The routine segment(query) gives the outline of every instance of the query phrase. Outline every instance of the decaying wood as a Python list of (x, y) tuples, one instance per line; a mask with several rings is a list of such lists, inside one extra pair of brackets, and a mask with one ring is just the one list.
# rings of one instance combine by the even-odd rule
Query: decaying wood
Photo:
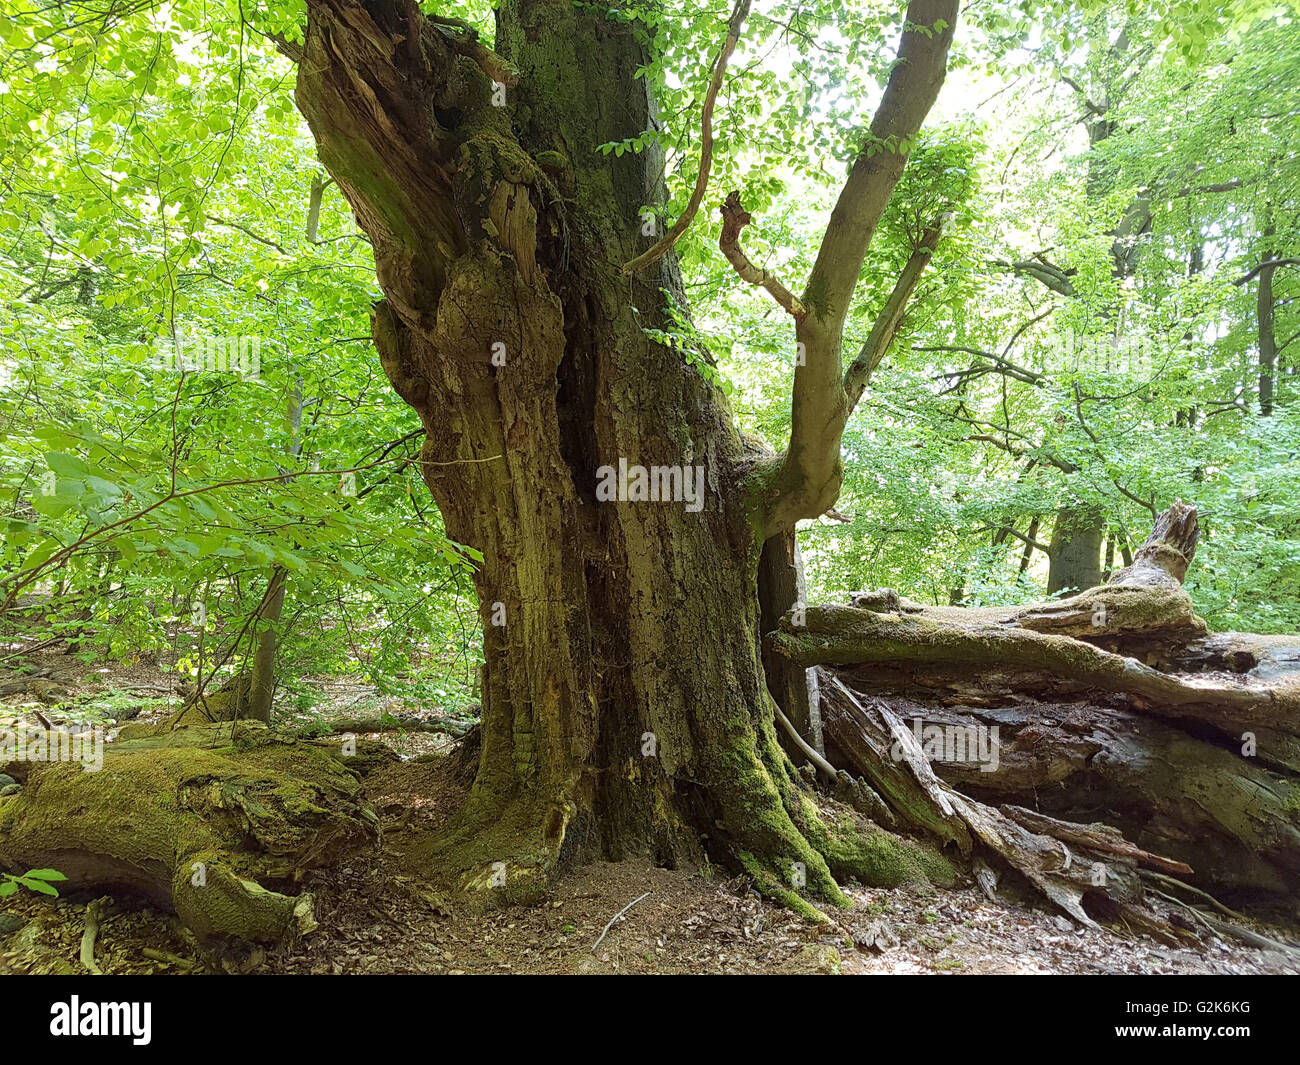
[[(926, 686), (912, 685), (903, 673), (868, 668), (838, 672), (839, 678), (857, 693), (868, 690), (886, 700), (910, 728), (918, 721), (956, 736), (973, 728), (998, 731), (996, 768), (967, 761), (932, 759), (937, 773), (954, 787), (990, 803), (1026, 805), (1058, 819), (1108, 822), (1142, 847), (1196, 868), (1196, 881), (1217, 889), (1287, 893), (1300, 875), (1300, 842), (1290, 804), (1291, 775), (1166, 722), (1096, 701), (1044, 700), (994, 687), (1006, 677), (988, 678), (989, 685), (977, 690), (957, 672), (950, 674), (951, 688), (928, 676)], [(830, 761), (859, 774), (860, 745), (841, 705), (826, 701), (822, 706)]]
[(82, 965), (94, 974), (99, 975), (101, 971), (95, 959), (95, 946), (99, 930), (102, 907), (112, 900), (96, 899), (87, 904), (85, 912), (83, 935), (80, 943), (79, 956)]
[(1002, 813), (1029, 830), (1052, 836), (1064, 843), (1072, 843), (1099, 852), (1130, 858), (1139, 864), (1172, 873), (1189, 874), (1194, 871), (1190, 865), (1153, 854), (1131, 844), (1115, 829), (1104, 824), (1080, 825), (1066, 822), (1014, 805), (1000, 806)]
[[(11, 763), (1, 767), (24, 784), (18, 793), (0, 798), (0, 869), (56, 868), (67, 877), (64, 893), (101, 892), (140, 898), (173, 913), (200, 939), (274, 942), (315, 928), (310, 893), (290, 894), (306, 872), (361, 853), (378, 842), (378, 818), (362, 799), (358, 781), (344, 766), (342, 754), (281, 737), (260, 725), (212, 724), (109, 744), (100, 770), (86, 773), (78, 763)], [(93, 944), (97, 913), (91, 909), (86, 917), (88, 942)]]
[[(1195, 508), (1179, 502), (1157, 518), (1151, 537), (1110, 583), (1062, 600), (1016, 608), (933, 607), (909, 601), (888, 588), (853, 594), (850, 606), (818, 606), (786, 615), (767, 639), (768, 653), (798, 667), (818, 667), (826, 758), (879, 796), (902, 828), (971, 856), (981, 890), (995, 891), (997, 865), (1014, 869), (1077, 921), (1093, 920), (1088, 908), (1164, 938), (1185, 935), (1147, 905), (1142, 875), (1157, 874), (1245, 900), (1294, 897), (1300, 878), (1300, 637), (1208, 632), (1181, 586), (1199, 537)], [(990, 737), (993, 757), (977, 757), (976, 737)]]
[[(881, 792), (911, 828), (927, 832), (942, 842), (953, 842), (967, 855), (975, 845), (996, 854), (1075, 920), (1095, 928), (1095, 922), (1082, 906), (1083, 896), (1090, 891), (1122, 903), (1136, 903), (1143, 897), (1134, 853), (1118, 854), (1112, 840), (1106, 850), (1091, 846), (1085, 826), (1071, 826), (1075, 846), (1068, 846), (1060, 837), (1033, 831), (999, 810), (963, 795), (937, 775), (914, 735), (882, 699), (865, 705), (838, 678), (830, 677), (822, 698), (833, 707), (845, 703), (852, 711), (852, 721), (877, 750), (884, 750), (888, 759), (907, 768), (892, 774), (888, 789)], [(838, 713), (827, 721), (842, 722), (845, 716)]]
[(1194, 555), (1199, 534), (1199, 528), (1196, 508), (1178, 501), (1156, 518), (1152, 532), (1134, 557), (1133, 564), (1115, 573), (1109, 583), (1171, 587), (1180, 588)]

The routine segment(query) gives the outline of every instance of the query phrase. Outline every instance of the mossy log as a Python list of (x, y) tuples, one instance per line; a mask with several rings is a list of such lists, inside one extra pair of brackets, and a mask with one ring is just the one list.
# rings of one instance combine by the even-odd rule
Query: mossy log
[(768, 639), (770, 648), (798, 665), (862, 666), (872, 664), (921, 675), (955, 669), (995, 691), (1016, 690), (1042, 696), (1099, 691), (1133, 710), (1213, 732), (1224, 745), (1241, 745), (1247, 732), (1255, 736), (1258, 758), (1300, 774), (1300, 674), (1287, 673), (1265, 681), (1247, 675), (1231, 676), (1166, 673), (1135, 658), (1102, 649), (1085, 640), (989, 622), (981, 618), (942, 619), (924, 615), (890, 615), (842, 606), (808, 607), (802, 627), (791, 628), (788, 617)]
[(175, 913), (201, 939), (275, 942), (313, 929), (311, 894), (293, 892), (306, 871), (335, 864), (376, 845), (379, 820), (362, 799), (358, 780), (329, 750), (280, 737), (253, 723), (197, 726), (108, 745), (100, 771), (84, 771), (78, 763), (13, 763), (5, 770), (24, 782), (20, 793), (0, 799), (0, 867), (12, 872), (41, 867), (58, 869), (68, 877), (65, 893), (126, 893)]
[[(767, 639), (768, 650), (798, 667), (823, 666), (819, 687), (827, 759), (888, 806), (887, 817), (930, 840), (1010, 865), (1078, 920), (1083, 898), (1107, 899), (1128, 920), (1140, 920), (1140, 866), (1244, 899), (1293, 897), (1300, 884), (1300, 637), (1209, 633), (1180, 585), (1196, 547), (1196, 509), (1179, 503), (1158, 518), (1151, 537), (1112, 582), (1060, 601), (1015, 608), (927, 607), (884, 589), (852, 595), (852, 606), (821, 606), (786, 615)], [(925, 740), (927, 735), (964, 738), (991, 735), (997, 748), (993, 759)]]
[[(409, 714), (393, 714), (385, 712), (366, 716), (349, 716), (327, 719), (325, 725), (331, 733), (376, 733), (398, 731), (441, 733), (457, 738), (463, 738), (477, 723), (472, 719), (444, 714), (422, 717)], [(295, 734), (304, 736), (319, 734), (320, 726), (314, 724), (297, 729)]]

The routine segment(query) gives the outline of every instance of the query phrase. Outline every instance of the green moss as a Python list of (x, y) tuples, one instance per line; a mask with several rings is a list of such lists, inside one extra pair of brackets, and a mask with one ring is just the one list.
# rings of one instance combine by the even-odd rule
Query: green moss
[[(260, 940), (278, 940), (285, 930), (309, 923), (296, 900), (261, 887), (259, 879), (294, 880), (305, 870), (329, 864), (372, 846), (378, 835), (378, 818), (362, 801), (356, 779), (333, 758), (309, 745), (286, 740), (262, 726), (233, 729), (226, 723), (108, 745), (102, 770), (84, 773), (80, 766), (52, 762), (34, 769), (21, 796), (0, 806), (0, 865), (58, 865), (69, 873), (69, 889), (100, 890), (128, 887), (177, 912), (196, 933)], [(76, 855), (66, 866), (51, 855)]]
[[(725, 783), (716, 789), (723, 803), (724, 819), (732, 833), (734, 857), (753, 879), (760, 892), (789, 906), (811, 920), (824, 919), (810, 916), (815, 911), (795, 890), (805, 890), (838, 906), (848, 906), (851, 902), (840, 890), (823, 856), (791, 815), (799, 812), (798, 797), (801, 793), (785, 769), (790, 763), (777, 743), (770, 718), (760, 719), (756, 729), (746, 714), (744, 731), (751, 739), (739, 739), (724, 755), (722, 772)], [(759, 757), (756, 761), (752, 750), (756, 739)], [(802, 883), (793, 883), (796, 868)]]
[[(311, 895), (291, 897), (266, 889), (255, 881), (239, 875), (226, 864), (228, 860), (222, 853), (209, 851), (192, 857), (193, 861), (178, 868), (173, 881), (173, 904), (182, 922), (200, 938), (229, 937), (260, 942), (274, 942), (315, 929)], [(202, 877), (198, 876), (193, 868), (196, 863), (202, 863)]]
[(829, 287), (824, 276), (817, 271), (810, 278), (802, 301), (812, 314), (819, 318), (825, 318), (829, 305)]
[(854, 878), (865, 885), (875, 887), (929, 884), (948, 887), (956, 885), (958, 872), (947, 859), (932, 849), (914, 841), (905, 839), (860, 821), (850, 810), (819, 813), (805, 795), (802, 800), (808, 808), (804, 830), (813, 844), (823, 853), (832, 872), (839, 878)]
[(829, 923), (829, 918), (814, 907), (794, 890), (781, 882), (765, 864), (748, 851), (737, 851), (735, 855), (741, 866), (749, 875), (756, 889), (764, 896), (783, 905), (811, 922), (822, 924)]

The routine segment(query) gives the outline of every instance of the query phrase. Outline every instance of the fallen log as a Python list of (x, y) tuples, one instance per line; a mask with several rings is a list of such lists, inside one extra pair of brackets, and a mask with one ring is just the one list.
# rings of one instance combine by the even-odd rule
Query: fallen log
[(766, 639), (767, 652), (796, 668), (817, 667), (826, 760), (880, 798), (901, 827), (972, 856), (986, 892), (994, 878), (984, 858), (1015, 870), (1079, 921), (1085, 898), (1136, 926), (1180, 934), (1143, 906), (1142, 868), (1248, 900), (1293, 898), (1300, 885), (1300, 637), (1209, 632), (1180, 585), (1196, 549), (1196, 509), (1179, 503), (1160, 516), (1148, 540), (1110, 583), (1062, 600), (1019, 607), (970, 608), (926, 606), (884, 589), (852, 594), (849, 606), (824, 605), (788, 612)]
[(65, 893), (130, 894), (176, 914), (200, 939), (274, 942), (310, 931), (315, 926), (310, 893), (294, 893), (306, 871), (337, 863), (376, 845), (379, 820), (362, 799), (357, 778), (325, 749), (280, 737), (263, 726), (251, 724), (198, 726), (106, 746), (100, 771), (83, 771), (81, 764), (12, 762), (0, 768), (24, 783), (19, 793), (0, 798), (0, 869), (55, 868), (67, 877)]
[(1039, 693), (1101, 691), (1133, 710), (1185, 723), (1192, 720), (1219, 734), (1223, 742), (1241, 744), (1247, 731), (1270, 740), (1258, 745), (1260, 757), (1300, 773), (1300, 686), (1293, 675), (1273, 684), (1220, 676), (1170, 675), (1128, 656), (1108, 652), (1080, 639), (987, 623), (978, 618), (947, 622), (924, 616), (879, 614), (849, 606), (810, 606), (804, 613), (804, 624), (794, 629), (783, 619), (782, 628), (768, 637), (769, 648), (796, 665), (860, 666), (877, 663), (913, 671), (959, 669), (968, 675), (997, 675), (999, 685)]
[[(828, 675), (823, 697), (826, 706), (837, 711), (826, 723), (843, 721), (843, 706), (849, 706), (860, 735), (876, 750), (891, 749), (890, 759), (906, 768), (890, 775), (891, 781), (880, 791), (907, 827), (929, 833), (942, 842), (954, 842), (965, 855), (977, 845), (998, 856), (1072, 918), (1092, 928), (1097, 924), (1082, 905), (1085, 895), (1092, 894), (1109, 900), (1120, 911), (1129, 913), (1141, 903), (1144, 893), (1137, 875), (1138, 856), (1153, 858), (1136, 848), (1121, 849), (1110, 839), (1084, 826), (1067, 826), (1073, 850), (1057, 834), (1034, 831), (997, 809), (963, 795), (935, 773), (922, 746), (882, 699), (864, 705), (839, 679)], [(872, 759), (861, 764), (873, 784), (882, 784), (881, 759)], [(1158, 859), (1166, 869), (1177, 864)], [(944, 826), (936, 832), (934, 822), (937, 818)], [(1094, 846), (1099, 839), (1107, 846)]]
[[(442, 733), (457, 738), (465, 736), (476, 724), (475, 720), (440, 714), (424, 717), (408, 714), (392, 714), (387, 712), (368, 716), (348, 716), (327, 719), (325, 725), (331, 733), (374, 733), (398, 731)], [(294, 734), (300, 736), (320, 734), (321, 726), (314, 723), (295, 730)]]

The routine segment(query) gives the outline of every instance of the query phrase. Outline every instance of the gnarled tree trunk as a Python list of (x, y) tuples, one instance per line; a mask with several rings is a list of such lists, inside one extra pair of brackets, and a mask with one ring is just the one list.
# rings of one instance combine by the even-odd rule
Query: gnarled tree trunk
[[(668, 864), (697, 859), (705, 848), (750, 870), (775, 895), (798, 864), (815, 892), (839, 897), (826, 858), (837, 852), (794, 782), (792, 764), (779, 747), (760, 660), (756, 572), (763, 541), (831, 505), (839, 488), (838, 441), (848, 403), (831, 391), (816, 444), (763, 462), (745, 453), (722, 392), (676, 350), (646, 333), (673, 330), (668, 303), (687, 306), (673, 255), (630, 277), (622, 269), (654, 240), (645, 209), (664, 201), (659, 149), (615, 157), (598, 149), (654, 126), (654, 105), (639, 71), (648, 56), (633, 27), (570, 0), (504, 0), (491, 52), (463, 27), (422, 15), (415, 2), (312, 1), (296, 92), (325, 164), (372, 240), (384, 300), (374, 306), (373, 335), (392, 385), (425, 424), (424, 475), (452, 537), (482, 554), (476, 575), (485, 646), (482, 759), (468, 804), (429, 848), (429, 862), (471, 887), (511, 899), (532, 895), (562, 860), (640, 855)], [(839, 382), (839, 339), (849, 295), (836, 287), (856, 279), (866, 247), (907, 155), (860, 159), (828, 236), (829, 255), (808, 287), (821, 300), (805, 322), (813, 368), (795, 379), (796, 405), (821, 381)], [(877, 135), (912, 136), (937, 93), (957, 8), (954, 2), (921, 2), (907, 16), (927, 30), (903, 34), (909, 60), (890, 86)], [(677, 471), (671, 501), (609, 500), (601, 488), (621, 465)]]

